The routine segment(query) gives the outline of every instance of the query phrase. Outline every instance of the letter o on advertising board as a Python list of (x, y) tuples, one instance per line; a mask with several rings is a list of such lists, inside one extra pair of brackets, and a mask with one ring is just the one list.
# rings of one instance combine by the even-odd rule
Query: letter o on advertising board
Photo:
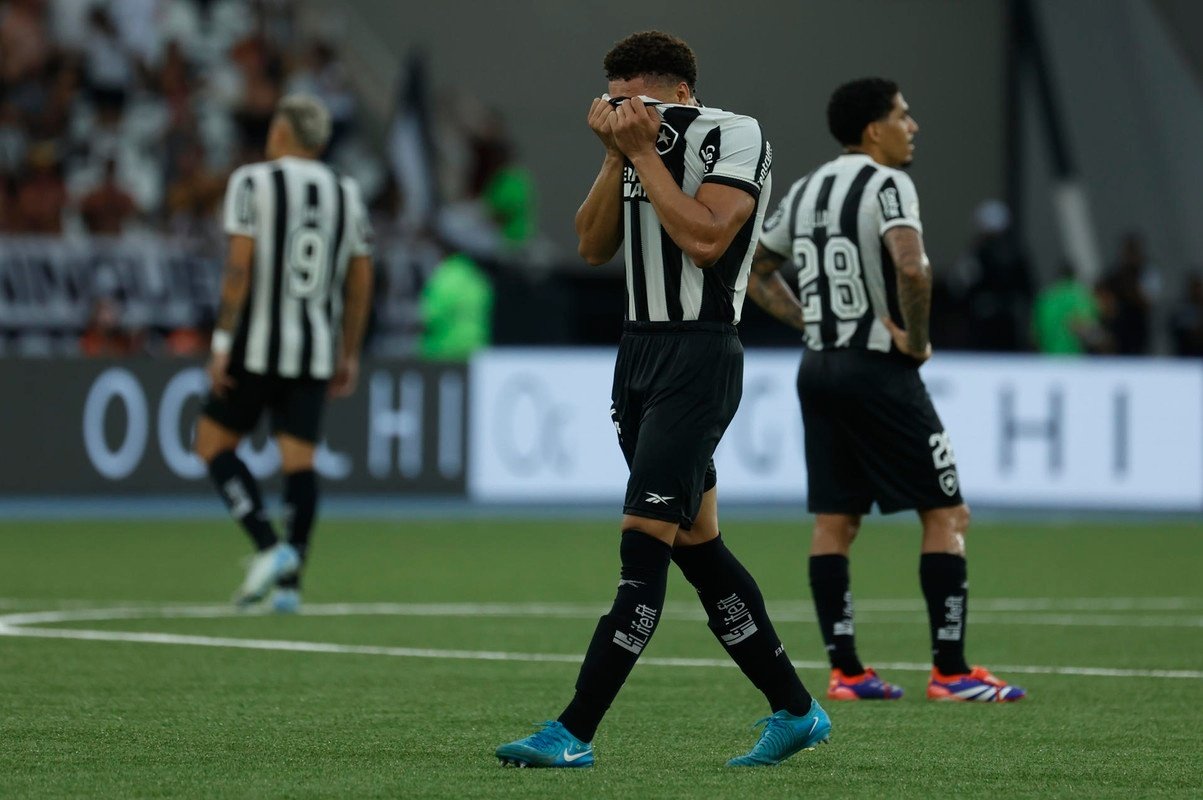
[[(102, 372), (90, 388), (85, 402), (83, 424), (84, 444), (91, 463), (100, 474), (112, 480), (120, 480), (131, 474), (139, 464), (145, 451), (149, 433), (148, 407), (145, 395), (137, 379), (126, 369), (115, 367)], [(124, 404), (127, 420), (123, 440), (115, 450), (110, 448), (105, 438), (104, 421), (109, 406), (116, 399)]]
[(205, 465), (179, 437), (179, 424), (184, 405), (193, 396), (204, 396), (208, 388), (208, 379), (203, 369), (193, 366), (177, 373), (165, 387), (158, 411), (158, 435), (160, 449), (165, 462), (174, 474), (182, 478), (191, 479), (202, 478), (206, 473)]

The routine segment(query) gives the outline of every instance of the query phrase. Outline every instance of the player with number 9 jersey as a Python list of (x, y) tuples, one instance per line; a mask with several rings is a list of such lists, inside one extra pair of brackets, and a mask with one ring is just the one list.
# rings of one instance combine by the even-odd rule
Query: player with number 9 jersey
[[(299, 604), (299, 571), (304, 562), (317, 504), (315, 457), (327, 395), (344, 396), (355, 390), (360, 351), (370, 306), (372, 284), (371, 229), (356, 181), (339, 175), (320, 160), (331, 133), (330, 113), (317, 98), (293, 94), (278, 103), (265, 147), (269, 161), (242, 166), (230, 176), (223, 220), (229, 241), (220, 305), (215, 322), (208, 371), (211, 389), (198, 421), (194, 446), (233, 517), (241, 524), (259, 550), (235, 599), (241, 606), (256, 602), (275, 586), (272, 604), (279, 611), (295, 611)], [(264, 512), (257, 482), (235, 450), (267, 411), (284, 473), (288, 541), (281, 541)]]

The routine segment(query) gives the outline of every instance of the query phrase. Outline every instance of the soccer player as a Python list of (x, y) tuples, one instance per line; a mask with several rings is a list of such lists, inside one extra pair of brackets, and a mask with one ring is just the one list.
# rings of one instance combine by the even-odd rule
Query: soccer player
[[(748, 293), (763, 309), (804, 332), (806, 347), (797, 382), (804, 427), (810, 510), (815, 516), (809, 571), (816, 612), (832, 666), (828, 699), (898, 699), (903, 691), (862, 664), (855, 648), (848, 556), (864, 515), (875, 501), (883, 514), (915, 508), (923, 527), (919, 578), (928, 608), (934, 665), (926, 694), (931, 700), (1014, 701), (1026, 693), (967, 663), (964, 654), (967, 589), (965, 540), (971, 514), (961, 496), (953, 449), (918, 372), (931, 353), (928, 335), (932, 271), (924, 251), (917, 193), (904, 168), (911, 163), (918, 127), (896, 83), (876, 77), (846, 83), (834, 92), (828, 106), (828, 128), (846, 152), (795, 183), (766, 223), (754, 260)], [(793, 293), (777, 270), (789, 259), (798, 270), (798, 293)]]
[(831, 721), (800, 682), (770, 621), (756, 583), (720, 538), (713, 453), (742, 396), (743, 351), (736, 333), (752, 254), (770, 190), (771, 150), (755, 119), (699, 105), (694, 96), (697, 70), (694, 54), (684, 41), (659, 31), (635, 33), (616, 44), (604, 59), (609, 94), (592, 102), (587, 121), (605, 149), (602, 167), (576, 218), (580, 254), (592, 265), (605, 264), (625, 242), (628, 299), (613, 385), (611, 414), (630, 473), (621, 523), (620, 578), (612, 608), (598, 623), (579, 673), (574, 697), (561, 714), (535, 734), (496, 749), (501, 762), (523, 766), (581, 767), (593, 764), (592, 740), (596, 729), (653, 634), (662, 614), (669, 564), (674, 561), (699, 594), (715, 637), (768, 701), (771, 713), (752, 751), (727, 763), (734, 766), (770, 765), (827, 740)]
[[(294, 612), (300, 607), (299, 574), (306, 558), (319, 498), (314, 459), (327, 394), (340, 398), (354, 392), (372, 288), (371, 230), (356, 182), (340, 175), (318, 160), (331, 134), (329, 111), (314, 97), (293, 94), (279, 101), (265, 146), (269, 161), (240, 167), (229, 179), (223, 220), (230, 242), (208, 369), (212, 387), (198, 420), (194, 446), (231, 513), (250, 536), (258, 550), (234, 599), (240, 606), (258, 602), (275, 586), (270, 605), (278, 612)], [(267, 409), (284, 470), (287, 541), (282, 541), (264, 511), (259, 486), (234, 449)]]

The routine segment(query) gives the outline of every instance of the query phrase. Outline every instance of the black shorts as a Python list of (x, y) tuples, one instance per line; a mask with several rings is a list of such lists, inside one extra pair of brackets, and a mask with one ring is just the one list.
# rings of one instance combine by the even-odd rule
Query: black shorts
[(230, 373), (235, 384), (221, 398), (210, 392), (202, 409), (202, 414), (234, 432), (245, 435), (253, 431), (265, 409), (271, 412), (271, 434), (286, 434), (310, 443), (317, 443), (327, 394), (327, 381), (307, 378), (289, 378), (251, 373), (239, 367), (232, 367)]
[(625, 323), (615, 368), (611, 414), (630, 473), (624, 504), (624, 514), (669, 521), (689, 528), (698, 513), (702, 495), (717, 484), (712, 455), (735, 414), (742, 396), (743, 350), (733, 325), (718, 323), (688, 322), (684, 323)]
[(808, 478), (808, 509), (814, 513), (865, 514), (875, 502), (884, 514), (906, 509), (925, 510), (962, 504), (955, 459), (949, 440), (915, 365), (898, 355), (861, 350), (806, 351), (799, 370), (797, 385), (803, 420)]

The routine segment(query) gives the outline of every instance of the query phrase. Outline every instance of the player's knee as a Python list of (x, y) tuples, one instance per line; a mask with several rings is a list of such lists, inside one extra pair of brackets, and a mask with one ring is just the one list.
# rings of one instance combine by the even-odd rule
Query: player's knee
[(657, 539), (671, 546), (674, 542), (679, 528), (679, 524), (667, 521), (635, 516), (627, 514), (622, 517), (620, 528), (621, 533), (633, 530), (638, 531)]
[(848, 521), (842, 534), (846, 542), (850, 545), (858, 536), (860, 529), (861, 522), (859, 518)]
[(222, 442), (209, 435), (204, 435), (199, 429), (193, 443), (193, 452), (206, 464), (211, 463), (213, 459), (228, 447), (222, 447)]
[(860, 516), (844, 515), (817, 515), (813, 531), (811, 555), (828, 554), (847, 554), (850, 547), (859, 532), (861, 520)]
[(966, 534), (969, 528), (971, 520), (971, 514), (969, 506), (963, 503), (953, 509), (953, 518), (952, 523), (955, 529), (962, 535)]

